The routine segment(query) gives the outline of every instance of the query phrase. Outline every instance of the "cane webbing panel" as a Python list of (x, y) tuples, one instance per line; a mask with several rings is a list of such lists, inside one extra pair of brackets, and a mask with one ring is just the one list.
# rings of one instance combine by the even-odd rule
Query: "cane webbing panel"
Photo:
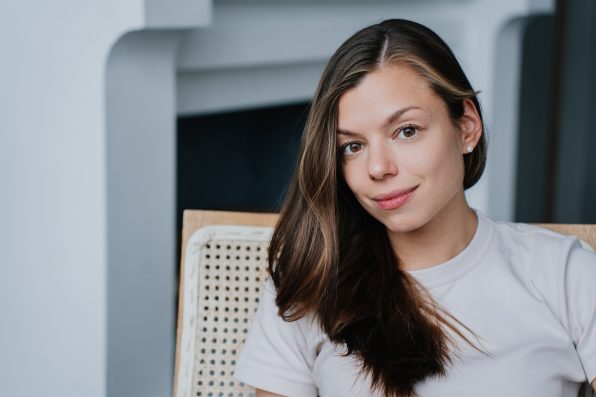
[(262, 287), (267, 276), (267, 249), (272, 228), (237, 226), (209, 226), (200, 230), (191, 237), (187, 245), (184, 275), (184, 294), (180, 362), (176, 397), (182, 396), (215, 397), (245, 397), (254, 396), (254, 389), (234, 379), (233, 372), (236, 361), (258, 306)]

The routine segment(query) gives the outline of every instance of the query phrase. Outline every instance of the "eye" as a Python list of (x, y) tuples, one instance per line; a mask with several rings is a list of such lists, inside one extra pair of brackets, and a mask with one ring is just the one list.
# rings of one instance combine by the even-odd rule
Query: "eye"
[(417, 127), (413, 125), (407, 125), (398, 129), (397, 134), (398, 137), (401, 133), (402, 134), (404, 138), (401, 138), (405, 140), (411, 139), (416, 135), (418, 131), (418, 127)]
[(359, 151), (362, 150), (363, 145), (361, 143), (355, 142), (347, 142), (341, 146), (341, 153), (344, 155), (350, 155), (355, 154)]

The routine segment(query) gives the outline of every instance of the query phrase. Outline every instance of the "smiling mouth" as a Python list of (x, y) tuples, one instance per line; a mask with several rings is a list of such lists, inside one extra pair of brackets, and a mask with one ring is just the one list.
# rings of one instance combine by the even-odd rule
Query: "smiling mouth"
[(388, 194), (378, 196), (373, 199), (379, 208), (385, 210), (391, 210), (396, 209), (402, 206), (407, 202), (408, 202), (419, 185), (415, 186), (415, 187), (404, 190), (392, 192)]

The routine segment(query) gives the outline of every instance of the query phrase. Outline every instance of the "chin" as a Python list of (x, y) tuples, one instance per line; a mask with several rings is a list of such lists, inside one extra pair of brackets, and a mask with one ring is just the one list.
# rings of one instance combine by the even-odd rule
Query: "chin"
[(418, 229), (426, 223), (422, 221), (417, 217), (406, 213), (400, 214), (395, 214), (379, 214), (380, 216), (376, 217), (380, 222), (384, 224), (388, 231), (395, 233), (406, 233), (411, 232)]

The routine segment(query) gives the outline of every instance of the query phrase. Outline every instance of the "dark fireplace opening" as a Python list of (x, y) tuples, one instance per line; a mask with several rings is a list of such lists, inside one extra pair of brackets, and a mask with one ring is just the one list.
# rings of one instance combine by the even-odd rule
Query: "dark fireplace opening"
[(301, 134), (306, 120), (309, 103), (298, 103), (286, 105), (205, 115), (179, 117), (177, 123), (177, 210), (178, 230), (181, 230), (182, 213), (184, 209), (198, 209), (266, 212), (278, 212), (294, 168)]

